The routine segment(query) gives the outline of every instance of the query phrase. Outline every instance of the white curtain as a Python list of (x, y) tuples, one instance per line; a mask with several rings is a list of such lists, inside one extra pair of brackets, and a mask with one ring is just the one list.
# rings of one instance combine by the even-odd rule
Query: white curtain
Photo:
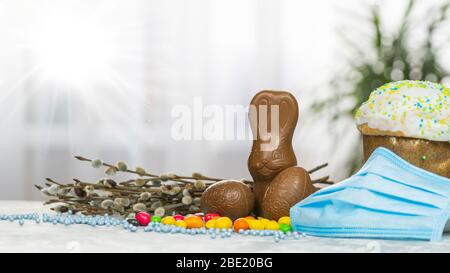
[[(73, 156), (79, 154), (112, 162), (125, 159), (132, 166), (141, 165), (156, 173), (173, 171), (182, 175), (197, 171), (213, 176), (228, 178), (249, 178), (246, 162), (252, 141), (173, 141), (170, 132), (172, 122), (171, 109), (178, 104), (192, 106), (194, 97), (201, 97), (205, 105), (247, 105), (256, 92), (263, 89), (290, 90), (299, 100), (301, 111), (294, 142), (299, 164), (308, 168), (328, 161), (331, 166), (317, 175), (331, 174), (336, 181), (346, 174), (342, 169), (346, 158), (361, 151), (349, 149), (359, 134), (349, 120), (341, 125), (346, 134), (338, 148), (331, 138), (328, 125), (323, 118), (313, 119), (310, 104), (334, 91), (325, 82), (343, 66), (344, 49), (336, 33), (345, 24), (361, 35), (368, 31), (359, 23), (366, 14), (368, 4), (382, 4), (393, 27), (406, 1), (325, 1), (264, 0), (228, 1), (194, 0), (110, 1), (2, 0), (0, 4), (0, 175), (0, 199), (39, 199), (41, 195), (31, 186), (47, 177), (69, 182), (74, 176), (87, 180), (101, 177), (102, 173), (74, 160)], [(105, 68), (90, 70), (89, 63), (100, 56), (108, 57)], [(46, 29), (60, 31), (49, 37)], [(82, 73), (83, 79), (67, 77)], [(70, 42), (79, 34), (75, 47)], [(72, 32), (82, 25), (81, 33)], [(65, 81), (55, 81), (59, 76)]]

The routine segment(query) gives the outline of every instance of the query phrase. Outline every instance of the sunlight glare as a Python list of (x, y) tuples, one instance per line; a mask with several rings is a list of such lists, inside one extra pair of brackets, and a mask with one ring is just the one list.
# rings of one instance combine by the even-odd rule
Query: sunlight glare
[(114, 53), (113, 43), (112, 38), (108, 29), (95, 20), (89, 20), (89, 18), (64, 14), (65, 15), (53, 16), (47, 17), (42, 26), (36, 31), (35, 48), (35, 54), (37, 63), (41, 76), (52, 81), (70, 84), (85, 84), (94, 80), (103, 74), (106, 67), (111, 63)]

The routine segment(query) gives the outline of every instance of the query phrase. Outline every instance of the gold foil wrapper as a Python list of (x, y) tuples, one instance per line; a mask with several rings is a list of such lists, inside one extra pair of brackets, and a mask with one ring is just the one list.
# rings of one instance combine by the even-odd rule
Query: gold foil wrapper
[(363, 135), (364, 157), (366, 161), (377, 147), (384, 147), (392, 151), (410, 163), (418, 167), (445, 177), (450, 178), (450, 142), (427, 141), (429, 140), (402, 137), (388, 136)]

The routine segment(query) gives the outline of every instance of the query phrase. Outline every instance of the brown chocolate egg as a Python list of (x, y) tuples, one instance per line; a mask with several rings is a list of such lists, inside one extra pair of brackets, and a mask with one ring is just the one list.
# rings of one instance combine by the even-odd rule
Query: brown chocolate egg
[(248, 216), (253, 209), (255, 200), (254, 199), (254, 195), (250, 188), (245, 184), (239, 181), (229, 180), (225, 180), (216, 183), (209, 187), (207, 189), (203, 194), (201, 200), (201, 209), (206, 213), (217, 213), (221, 216), (226, 216), (232, 219)]
[(265, 193), (262, 204), (263, 217), (276, 220), (284, 216), (289, 216), (290, 208), (313, 193), (317, 190), (313, 185), (307, 171), (300, 167), (291, 167), (284, 170), (279, 174), (275, 178), (270, 185)]

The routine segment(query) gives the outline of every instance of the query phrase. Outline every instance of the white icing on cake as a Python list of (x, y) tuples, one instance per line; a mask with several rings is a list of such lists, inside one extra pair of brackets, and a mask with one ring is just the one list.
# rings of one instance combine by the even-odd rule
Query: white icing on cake
[(357, 112), (355, 117), (358, 125), (366, 124), (369, 128), (392, 132), (400, 132), (406, 137), (419, 138), (434, 141), (450, 141), (450, 89), (436, 83), (420, 81), (400, 81), (386, 84), (372, 92), (367, 102), (363, 103)]

